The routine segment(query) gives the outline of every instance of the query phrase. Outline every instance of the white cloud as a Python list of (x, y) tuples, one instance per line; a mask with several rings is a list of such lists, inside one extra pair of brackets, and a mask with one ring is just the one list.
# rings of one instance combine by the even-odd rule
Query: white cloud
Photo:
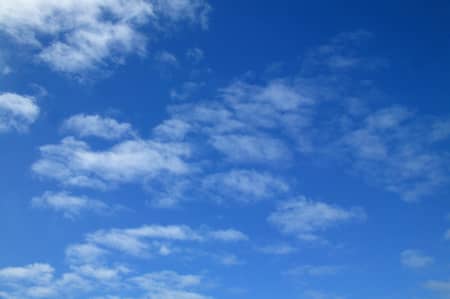
[(133, 136), (134, 134), (132, 127), (129, 123), (120, 123), (114, 119), (108, 117), (104, 117), (96, 115), (77, 114), (65, 120), (63, 124), (62, 129), (66, 132), (73, 133), (80, 137), (86, 137), (93, 136), (103, 138), (109, 140), (114, 140), (123, 138)]
[(268, 221), (280, 229), (282, 233), (294, 235), (303, 240), (315, 240), (319, 239), (318, 233), (344, 223), (356, 220), (360, 220), (365, 218), (365, 213), (359, 208), (346, 209), (335, 205), (331, 205), (323, 202), (313, 201), (300, 196), (300, 198), (283, 202), (279, 204), (277, 210), (270, 215)]
[[(60, 277), (53, 277), (53, 267), (43, 264), (39, 265), (42, 269), (46, 279), (35, 279), (34, 274), (30, 274), (29, 270), (38, 267), (37, 263), (23, 267), (8, 268), (0, 269), (0, 273), (25, 271), (28, 279), (4, 278), (0, 277), (0, 284), (4, 290), (0, 294), (0, 298), (19, 298), (23, 299), (38, 298), (77, 298), (81, 297), (109, 299), (116, 298), (133, 298), (184, 299), (206, 299), (210, 297), (197, 293), (196, 289), (200, 288), (203, 277), (198, 275), (182, 274), (172, 271), (166, 271), (137, 274), (123, 266), (102, 266), (84, 265), (71, 267), (71, 271), (63, 273)], [(121, 295), (129, 293), (135, 295), (131, 297)], [(113, 292), (119, 296), (109, 295)], [(49, 275), (47, 270), (51, 270)], [(95, 293), (96, 297), (92, 297)]]
[(87, 211), (98, 213), (106, 213), (112, 211), (113, 209), (103, 202), (98, 200), (90, 199), (84, 196), (76, 196), (66, 192), (45, 192), (43, 195), (33, 198), (31, 202), (33, 207), (54, 210), (55, 212), (59, 212), (63, 213), (65, 217), (72, 218), (78, 217), (82, 212)]
[(49, 281), (53, 278), (54, 269), (50, 265), (46, 264), (37, 263), (22, 267), (11, 267), (0, 269), (0, 280), (9, 283), (21, 282), (34, 283), (45, 283)]
[(134, 256), (144, 256), (155, 254), (167, 255), (168, 251), (166, 245), (172, 242), (199, 242), (212, 240), (227, 242), (243, 241), (249, 239), (246, 235), (234, 229), (206, 231), (196, 231), (187, 226), (180, 226), (174, 225), (170, 226), (148, 225), (132, 229), (120, 229), (102, 230), (89, 234), (86, 239), (89, 244), (94, 244), (118, 250)]
[(245, 202), (251, 202), (270, 198), (288, 191), (289, 187), (284, 181), (266, 172), (260, 172), (253, 170), (234, 169), (227, 172), (213, 174), (205, 177), (203, 181), (203, 186), (206, 190), (210, 190), (211, 193), (220, 195), (225, 198)]
[(271, 163), (287, 161), (290, 159), (290, 152), (287, 146), (280, 140), (267, 136), (244, 135), (232, 134), (226, 135), (217, 135), (212, 137), (211, 143), (217, 150), (225, 155), (230, 161), (247, 164), (248, 163)]
[(183, 140), (186, 135), (191, 129), (191, 125), (184, 121), (177, 119), (170, 119), (165, 121), (161, 124), (157, 126), (154, 130), (156, 137), (165, 140)]
[(428, 266), (434, 262), (434, 258), (424, 255), (421, 251), (410, 249), (406, 250), (404, 250), (401, 254), (401, 262), (405, 267), (414, 268), (423, 268)]
[(108, 252), (104, 249), (101, 248), (94, 244), (84, 243), (86, 244), (76, 244), (68, 246), (65, 253), (67, 258), (71, 264), (91, 264), (95, 263), (104, 257)]
[(146, 36), (140, 31), (143, 26), (150, 23), (159, 28), (184, 20), (194, 23), (199, 23), (206, 28), (209, 6), (204, 0), (131, 0), (127, 1), (115, 0), (83, 0), (79, 1), (71, 0), (64, 1), (46, 0), (26, 0), (12, 1), (8, 0), (0, 2), (0, 23), (2, 30), (20, 42), (32, 45), (36, 48), (37, 56), (56, 70), (71, 73), (79, 73), (97, 68), (112, 61), (119, 61), (128, 53), (143, 53), (145, 49)]
[(248, 240), (248, 236), (239, 231), (231, 229), (227, 229), (229, 230), (219, 230), (211, 232), (210, 235), (213, 239), (229, 242), (238, 241), (243, 241)]
[(87, 143), (75, 139), (67, 136), (60, 144), (41, 146), (42, 158), (33, 164), (32, 169), (36, 174), (53, 179), (67, 185), (101, 188), (107, 188), (118, 183), (135, 182), (141, 182), (163, 172), (168, 172), (174, 174), (184, 174), (189, 172), (189, 165), (183, 160), (190, 156), (190, 149), (186, 144), (174, 143), (164, 143), (139, 139), (121, 142), (106, 150), (98, 151), (92, 150)]
[(40, 113), (40, 110), (36, 103), (34, 98), (17, 94), (11, 93), (2, 93), (0, 96), (0, 132), (15, 130), (21, 132), (26, 131), (29, 127), (32, 124), (36, 121)]

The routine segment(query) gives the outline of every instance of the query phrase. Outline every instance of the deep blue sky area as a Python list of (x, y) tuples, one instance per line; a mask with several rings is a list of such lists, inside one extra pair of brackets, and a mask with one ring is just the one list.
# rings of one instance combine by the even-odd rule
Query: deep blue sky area
[(1, 0), (0, 11), (0, 299), (66, 298), (71, 299), (275, 299), (450, 299), (450, 1), (321, 1), (104, 0)]

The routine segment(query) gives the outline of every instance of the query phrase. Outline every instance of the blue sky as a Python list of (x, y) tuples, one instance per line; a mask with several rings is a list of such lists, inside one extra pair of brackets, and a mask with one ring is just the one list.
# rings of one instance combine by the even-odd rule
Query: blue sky
[(450, 298), (450, 208), (448, 203), (450, 172), (450, 84), (449, 2), (445, 1), (379, 1), (370, 4), (357, 1), (317, 1), (313, 3), (285, 1), (139, 0), (4, 0), (0, 2), (0, 260), (0, 299), (56, 298), (125, 299), (226, 299), (230, 298), (287, 299), (419, 299)]

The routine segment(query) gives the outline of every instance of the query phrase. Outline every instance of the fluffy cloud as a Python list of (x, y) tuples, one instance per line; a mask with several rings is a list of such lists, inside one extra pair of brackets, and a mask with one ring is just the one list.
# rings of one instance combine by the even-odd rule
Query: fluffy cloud
[(93, 136), (103, 138), (109, 140), (113, 140), (134, 135), (131, 125), (127, 123), (120, 123), (116, 120), (111, 118), (106, 117), (102, 117), (98, 115), (77, 114), (65, 120), (62, 127), (65, 132), (73, 133), (80, 137), (86, 137)]
[[(0, 273), (13, 271), (25, 273), (19, 279), (12, 277), (0, 277), (0, 284), (5, 289), (0, 294), (3, 298), (21, 298), (25, 299), (36, 298), (79, 298), (79, 296), (87, 296), (95, 294), (101, 294), (99, 298), (133, 298), (151, 298), (170, 299), (174, 298), (197, 299), (211, 298), (193, 291), (201, 285), (203, 277), (196, 275), (189, 275), (181, 274), (171, 271), (152, 272), (131, 276), (131, 270), (123, 266), (114, 266), (108, 267), (87, 265), (72, 267), (71, 271), (63, 274), (59, 277), (53, 276), (53, 269), (50, 265), (44, 264), (37, 265), (35, 264), (22, 267), (0, 269)], [(38, 266), (43, 269), (46, 280), (34, 278), (34, 273), (28, 272)], [(110, 295), (114, 292), (120, 296)]]
[(126, 141), (117, 144), (107, 150), (99, 151), (92, 150), (86, 142), (80, 141), (68, 136), (60, 144), (41, 146), (42, 158), (31, 166), (34, 172), (42, 176), (54, 179), (66, 185), (90, 187), (95, 188), (106, 188), (119, 183), (143, 181), (163, 172), (175, 174), (183, 174), (189, 172), (189, 165), (183, 160), (190, 156), (190, 149), (186, 144), (174, 143), (164, 143), (139, 139)]
[(23, 267), (11, 267), (0, 269), (0, 281), (13, 282), (25, 282), (34, 283), (47, 282), (51, 280), (53, 276), (54, 270), (52, 267), (46, 264), (40, 264), (33, 264)]
[(37, 50), (37, 56), (56, 70), (71, 73), (78, 73), (88, 70), (92, 70), (111, 61), (119, 61), (128, 53), (144, 53), (146, 38), (141, 29), (145, 25), (150, 23), (159, 28), (184, 20), (194, 23), (200, 23), (203, 27), (207, 27), (207, 18), (210, 7), (204, 0), (132, 0), (128, 1), (114, 0), (84, 0), (80, 1), (70, 0), (65, 1), (43, 0), (27, 0), (11, 1), (7, 0), (0, 3), (0, 23), (2, 30), (20, 42), (34, 46)]
[(37, 208), (48, 209), (63, 213), (65, 217), (72, 218), (79, 216), (82, 212), (86, 211), (98, 213), (107, 213), (113, 211), (113, 208), (109, 206), (103, 202), (98, 200), (90, 199), (88, 197), (71, 195), (70, 193), (64, 192), (46, 192), (42, 195), (37, 197), (32, 198), (32, 206)]
[(365, 219), (365, 214), (361, 209), (357, 208), (345, 209), (341, 207), (300, 197), (301, 198), (283, 202), (279, 204), (277, 210), (270, 215), (268, 219), (270, 223), (276, 226), (284, 233), (294, 235), (303, 240), (316, 240), (320, 238), (317, 234), (338, 225), (352, 221), (357, 220)]
[[(66, 262), (70, 268), (66, 271), (58, 271), (58, 275), (51, 265), (38, 263), (19, 267), (11, 267), (0, 269), (0, 297), (29, 299), (34, 298), (146, 298), (171, 299), (212, 299), (198, 292), (205, 283), (205, 279), (202, 275), (190, 274), (181, 274), (174, 271), (165, 270), (150, 272), (142, 272), (140, 267), (134, 267), (131, 259), (126, 265), (119, 262), (129, 255), (143, 257), (153, 253), (163, 256), (171, 254), (167, 252), (174, 242), (183, 242), (188, 246), (193, 243), (202, 244), (207, 241), (212, 242), (228, 242), (246, 240), (247, 236), (240, 232), (232, 229), (220, 230), (195, 230), (187, 226), (177, 225), (146, 225), (136, 228), (101, 230), (86, 235), (85, 243), (69, 245), (66, 250)], [(160, 248), (166, 248), (166, 252), (161, 252)], [(184, 254), (193, 253), (187, 249)], [(144, 260), (139, 260), (140, 265)]]
[(29, 127), (32, 124), (36, 121), (38, 117), (40, 112), (39, 108), (35, 102), (34, 98), (27, 96), (20, 95), (12, 93), (2, 93), (0, 96), (0, 132), (10, 131), (15, 130), (21, 132), (26, 131)]

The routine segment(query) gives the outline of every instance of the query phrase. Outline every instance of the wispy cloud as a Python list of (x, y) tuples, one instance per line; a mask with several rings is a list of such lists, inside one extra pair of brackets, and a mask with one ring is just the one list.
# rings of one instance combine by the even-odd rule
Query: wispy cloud
[(34, 123), (37, 119), (40, 113), (40, 109), (33, 97), (21, 95), (13, 93), (0, 93), (0, 132), (6, 132), (14, 130), (21, 132), (28, 130), (29, 126)]
[(89, 198), (85, 196), (76, 196), (66, 192), (45, 192), (43, 195), (33, 198), (31, 202), (33, 207), (37, 208), (54, 210), (53, 211), (62, 213), (65, 217), (73, 219), (80, 216), (84, 211), (88, 212), (99, 213), (110, 213), (117, 209), (117, 208), (112, 207), (101, 201)]
[(269, 216), (268, 221), (279, 229), (283, 233), (293, 235), (303, 240), (312, 241), (321, 239), (320, 233), (336, 226), (357, 220), (363, 220), (367, 217), (362, 209), (354, 207), (348, 209), (318, 201), (313, 201), (304, 197), (299, 198), (280, 203), (275, 211)]
[(421, 251), (412, 249), (406, 249), (408, 250), (404, 250), (401, 254), (401, 263), (406, 267), (413, 268), (417, 269), (426, 267), (430, 265), (434, 262), (433, 258), (422, 253)]
[(0, 22), (2, 30), (19, 42), (33, 46), (37, 56), (40, 60), (47, 63), (54, 69), (58, 71), (77, 74), (96, 69), (112, 62), (120, 62), (127, 54), (134, 53), (145, 54), (147, 37), (141, 32), (141, 27), (152, 25), (155, 29), (154, 34), (164, 28), (182, 21), (199, 24), (203, 27), (207, 27), (210, 5), (202, 0), (175, 1), (171, 0), (133, 0), (124, 2), (119, 0), (106, 1), (96, 0), (90, 0), (76, 1), (72, 0), (59, 2), (50, 0), (33, 1), (21, 0), (19, 2), (6, 0), (0, 3)]

